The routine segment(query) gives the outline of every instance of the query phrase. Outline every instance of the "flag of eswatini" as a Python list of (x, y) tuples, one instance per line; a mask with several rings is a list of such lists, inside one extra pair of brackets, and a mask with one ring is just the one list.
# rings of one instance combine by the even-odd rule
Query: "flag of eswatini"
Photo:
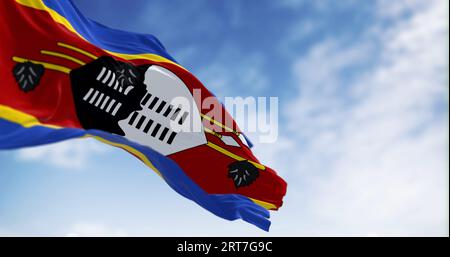
[[(213, 95), (188, 71), (175, 61), (166, 51), (163, 45), (154, 36), (116, 30), (104, 26), (84, 17), (69, 0), (3, 0), (0, 5), (0, 149), (9, 149), (46, 144), (74, 138), (91, 137), (110, 145), (124, 149), (138, 158), (162, 177), (177, 192), (218, 216), (228, 220), (242, 219), (265, 230), (270, 229), (269, 210), (277, 210), (282, 204), (287, 185), (273, 170), (259, 162), (250, 150), (250, 144), (231, 117)], [(202, 107), (202, 103), (207, 97), (210, 103), (207, 108)]]

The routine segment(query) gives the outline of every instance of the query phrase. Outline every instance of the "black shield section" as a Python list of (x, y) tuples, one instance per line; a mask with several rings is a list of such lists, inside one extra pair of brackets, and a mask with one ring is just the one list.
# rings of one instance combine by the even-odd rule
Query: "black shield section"
[[(134, 66), (130, 64), (118, 61), (110, 57), (104, 56), (79, 68), (72, 70), (70, 74), (72, 90), (77, 114), (81, 125), (86, 129), (97, 129), (121, 135), (125, 135), (118, 124), (119, 121), (127, 118), (132, 112), (141, 110), (140, 102), (146, 91), (146, 87), (143, 83), (146, 69)], [(113, 111), (117, 108), (116, 112)]]
[(257, 179), (259, 175), (259, 172), (257, 168), (252, 164), (246, 160), (244, 161), (238, 161), (231, 163), (228, 167), (228, 177), (233, 179), (233, 181), (237, 189), (238, 188), (243, 186), (247, 186), (249, 185)]
[(44, 73), (44, 66), (40, 64), (37, 64), (29, 62), (22, 63), (18, 63), (14, 66), (13, 70), (13, 74), (17, 83), (18, 83), (20, 89), (25, 92), (28, 92), (36, 88), (39, 83), (41, 78)]

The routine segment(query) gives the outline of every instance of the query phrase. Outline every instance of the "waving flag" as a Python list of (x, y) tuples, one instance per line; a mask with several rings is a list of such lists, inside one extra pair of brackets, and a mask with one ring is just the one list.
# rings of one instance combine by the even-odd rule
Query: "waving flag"
[[(242, 219), (268, 231), (270, 224), (268, 210), (277, 210), (282, 204), (282, 199), (286, 191), (286, 183), (270, 168), (261, 164), (252, 153), (247, 140), (231, 117), (217, 100), (198, 80), (171, 57), (155, 36), (132, 33), (108, 28), (84, 17), (70, 1), (46, 0), (4, 0), (0, 4), (0, 149), (9, 149), (46, 144), (74, 138), (91, 137), (113, 146), (121, 148), (131, 153), (160, 175), (174, 190), (218, 216), (229, 220)], [(206, 109), (201, 105), (206, 98), (214, 100)]]

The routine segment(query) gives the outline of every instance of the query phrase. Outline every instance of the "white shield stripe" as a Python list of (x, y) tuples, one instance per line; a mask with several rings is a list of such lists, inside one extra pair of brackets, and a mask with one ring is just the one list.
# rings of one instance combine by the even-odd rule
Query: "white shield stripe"
[(102, 77), (104, 74), (106, 70), (105, 66), (104, 68), (103, 66), (102, 69), (98, 76), (97, 76), (96, 80), (99, 81), (103, 78)]
[(116, 101), (115, 99), (112, 99), (106, 110), (106, 112), (110, 113), (109, 112), (110, 110)]
[[(112, 86), (115, 81), (116, 83), (116, 87), (118, 83), (117, 82), (115, 79), (116, 77), (115, 73), (112, 73), (112, 77), (108, 85), (110, 88)], [(115, 86), (114, 90), (116, 88)]]
[(89, 103), (92, 104), (96, 98), (99, 93), (99, 91), (95, 90), (95, 92), (91, 99), (90, 99)]
[(108, 96), (106, 96), (105, 99), (104, 99), (102, 104), (100, 108), (101, 109), (103, 110), (108, 101), (110, 97)]
[(118, 102), (118, 103), (115, 108), (113, 112), (112, 113), (112, 114), (114, 117), (120, 108), (122, 104), (123, 103)]
[(95, 89), (91, 88), (89, 90), (83, 98), (84, 101), (86, 101), (92, 93), (94, 90)]
[(127, 95), (128, 95), (128, 93), (135, 87), (131, 86), (129, 86), (125, 89), (124, 94)]
[(101, 93), (101, 94), (95, 104), (95, 105), (97, 108), (103, 98), (104, 97), (104, 93)]
[(102, 82), (103, 84), (107, 84), (106, 83), (110, 77), (111, 73), (112, 73), (111, 70), (108, 70), (107, 74), (104, 78)]

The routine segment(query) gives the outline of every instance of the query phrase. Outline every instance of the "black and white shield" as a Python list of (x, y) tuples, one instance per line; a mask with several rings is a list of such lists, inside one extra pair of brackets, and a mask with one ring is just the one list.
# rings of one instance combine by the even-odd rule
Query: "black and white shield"
[(140, 68), (124, 62), (117, 61), (111, 57), (105, 56), (70, 72), (72, 90), (78, 118), (83, 127), (87, 129), (97, 129), (121, 135), (126, 135), (118, 124), (119, 121), (125, 119), (133, 112), (141, 109), (140, 102), (146, 92), (146, 88), (143, 82), (143, 77)]

